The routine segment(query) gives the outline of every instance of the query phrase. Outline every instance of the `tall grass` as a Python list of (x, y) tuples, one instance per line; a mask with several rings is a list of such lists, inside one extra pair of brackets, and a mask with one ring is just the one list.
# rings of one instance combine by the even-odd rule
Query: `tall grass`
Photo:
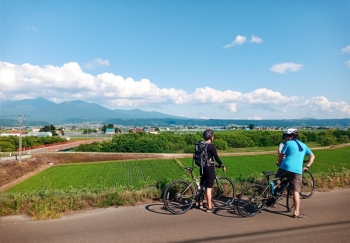
[(100, 207), (118, 206), (127, 205), (134, 205), (138, 203), (147, 202), (155, 198), (159, 198), (161, 190), (154, 187), (150, 187), (138, 190), (121, 186), (117, 187), (111, 188), (94, 188), (96, 189), (82, 188), (77, 189), (73, 188), (66, 190), (48, 190), (44, 188), (41, 189), (32, 193), (26, 193), (20, 192), (8, 193), (0, 195), (0, 215), (2, 216), (18, 214), (25, 214), (34, 219), (45, 219), (58, 218), (64, 213), (86, 209)]

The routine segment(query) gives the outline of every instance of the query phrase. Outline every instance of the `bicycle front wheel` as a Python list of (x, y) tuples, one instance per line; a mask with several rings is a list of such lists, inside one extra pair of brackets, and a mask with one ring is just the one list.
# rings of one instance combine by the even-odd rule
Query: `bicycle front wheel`
[(315, 184), (313, 175), (308, 171), (304, 171), (302, 175), (302, 182), (300, 196), (305, 199), (310, 198), (313, 194), (315, 190)]
[(234, 201), (235, 195), (235, 189), (234, 184), (228, 177), (220, 176), (215, 179), (214, 185), (212, 191), (212, 201), (215, 206), (220, 208), (227, 207)]
[(257, 184), (253, 184), (244, 189), (238, 199), (237, 204), (237, 209), (240, 215), (244, 217), (250, 216), (248, 217), (250, 217), (254, 216), (259, 213), (264, 206), (268, 198), (267, 197), (267, 192), (268, 187), (264, 188), (263, 186)]
[(294, 204), (294, 193), (289, 191), (289, 189), (287, 189), (286, 203), (287, 211), (290, 212), (291, 212), (295, 205)]
[(171, 213), (176, 214), (182, 214), (186, 212), (191, 208), (194, 203), (194, 190), (190, 183), (184, 180), (177, 180), (172, 182), (166, 187), (166, 188), (164, 192), (163, 199), (164, 205)]

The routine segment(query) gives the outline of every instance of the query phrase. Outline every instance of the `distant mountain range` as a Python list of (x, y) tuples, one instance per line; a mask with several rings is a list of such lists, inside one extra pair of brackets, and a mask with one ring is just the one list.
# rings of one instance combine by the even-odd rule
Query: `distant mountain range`
[(252, 123), (256, 126), (299, 127), (297, 126), (321, 126), (344, 127), (350, 127), (350, 119), (314, 119), (310, 118), (300, 119), (272, 120), (236, 120), (214, 119), (193, 119), (174, 116), (157, 112), (149, 112), (138, 109), (130, 110), (123, 110), (117, 109), (111, 110), (94, 103), (90, 103), (78, 100), (72, 101), (66, 101), (58, 104), (42, 98), (26, 99), (18, 101), (6, 101), (1, 104), (0, 109), (0, 126), (18, 126), (18, 119), (17, 115), (28, 115), (23, 123), (24, 126), (41, 126), (51, 124), (57, 125), (66, 124), (76, 124), (85, 122), (107, 124), (116, 124), (128, 126), (228, 126), (232, 125), (245, 126)]
[(16, 124), (18, 124), (18, 119), (12, 116), (23, 115), (28, 115), (25, 119), (28, 123), (61, 124), (91, 122), (102, 123), (106, 120), (117, 119), (125, 120), (132, 119), (154, 119), (152, 118), (161, 119), (168, 118), (175, 119), (179, 118), (184, 119), (183, 117), (178, 117), (156, 112), (149, 112), (138, 109), (128, 110), (123, 110), (117, 109), (111, 110), (94, 103), (90, 103), (78, 100), (72, 101), (66, 101), (58, 104), (43, 98), (38, 98), (34, 99), (27, 99), (16, 101), (6, 101), (1, 104), (0, 111), (0, 125), (7, 125), (2, 123), (12, 123), (11, 120), (16, 120)]

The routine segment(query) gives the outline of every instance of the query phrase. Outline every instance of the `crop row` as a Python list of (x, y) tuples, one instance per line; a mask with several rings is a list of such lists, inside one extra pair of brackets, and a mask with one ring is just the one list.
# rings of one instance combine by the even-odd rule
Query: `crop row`
[[(180, 163), (175, 160), (141, 160), (118, 162), (88, 163), (82, 164), (69, 164), (54, 166), (48, 169), (8, 190), (8, 192), (34, 191), (42, 189), (46, 189), (53, 190), (57, 189), (92, 188), (108, 188), (118, 186), (123, 186), (131, 188), (141, 188), (149, 186), (158, 186), (163, 187), (170, 181), (175, 179), (188, 178), (183, 166), (192, 166), (192, 161), (189, 157), (184, 159), (179, 159)], [(277, 156), (269, 154), (269, 155), (235, 156), (222, 156), (221, 158), (227, 169), (226, 176), (237, 182), (248, 181), (252, 181), (261, 179), (262, 171), (278, 171), (275, 164)], [(314, 173), (333, 171), (339, 168), (350, 169), (349, 156), (350, 158), (350, 147), (345, 147), (337, 149), (315, 150), (316, 160), (309, 170)], [(195, 169), (195, 175), (199, 175), (199, 169)], [(223, 174), (219, 168), (216, 173)]]
[(138, 161), (118, 162), (90, 163), (82, 164), (70, 164), (54, 166), (16, 186), (10, 189), (8, 192), (23, 191), (33, 191), (41, 189), (48, 189), (52, 190), (59, 189), (81, 188), (85, 187), (92, 188), (104, 188), (118, 186), (122, 186), (140, 188), (146, 186), (154, 186), (158, 183), (166, 183), (173, 179), (184, 178), (186, 175), (184, 170), (177, 164), (175, 160), (136, 160)]

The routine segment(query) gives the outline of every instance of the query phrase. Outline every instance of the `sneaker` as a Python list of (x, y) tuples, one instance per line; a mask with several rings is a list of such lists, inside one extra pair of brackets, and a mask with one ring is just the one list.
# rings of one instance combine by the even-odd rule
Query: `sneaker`
[(206, 212), (209, 213), (213, 213), (214, 211), (214, 209), (212, 207), (211, 209), (207, 209)]

